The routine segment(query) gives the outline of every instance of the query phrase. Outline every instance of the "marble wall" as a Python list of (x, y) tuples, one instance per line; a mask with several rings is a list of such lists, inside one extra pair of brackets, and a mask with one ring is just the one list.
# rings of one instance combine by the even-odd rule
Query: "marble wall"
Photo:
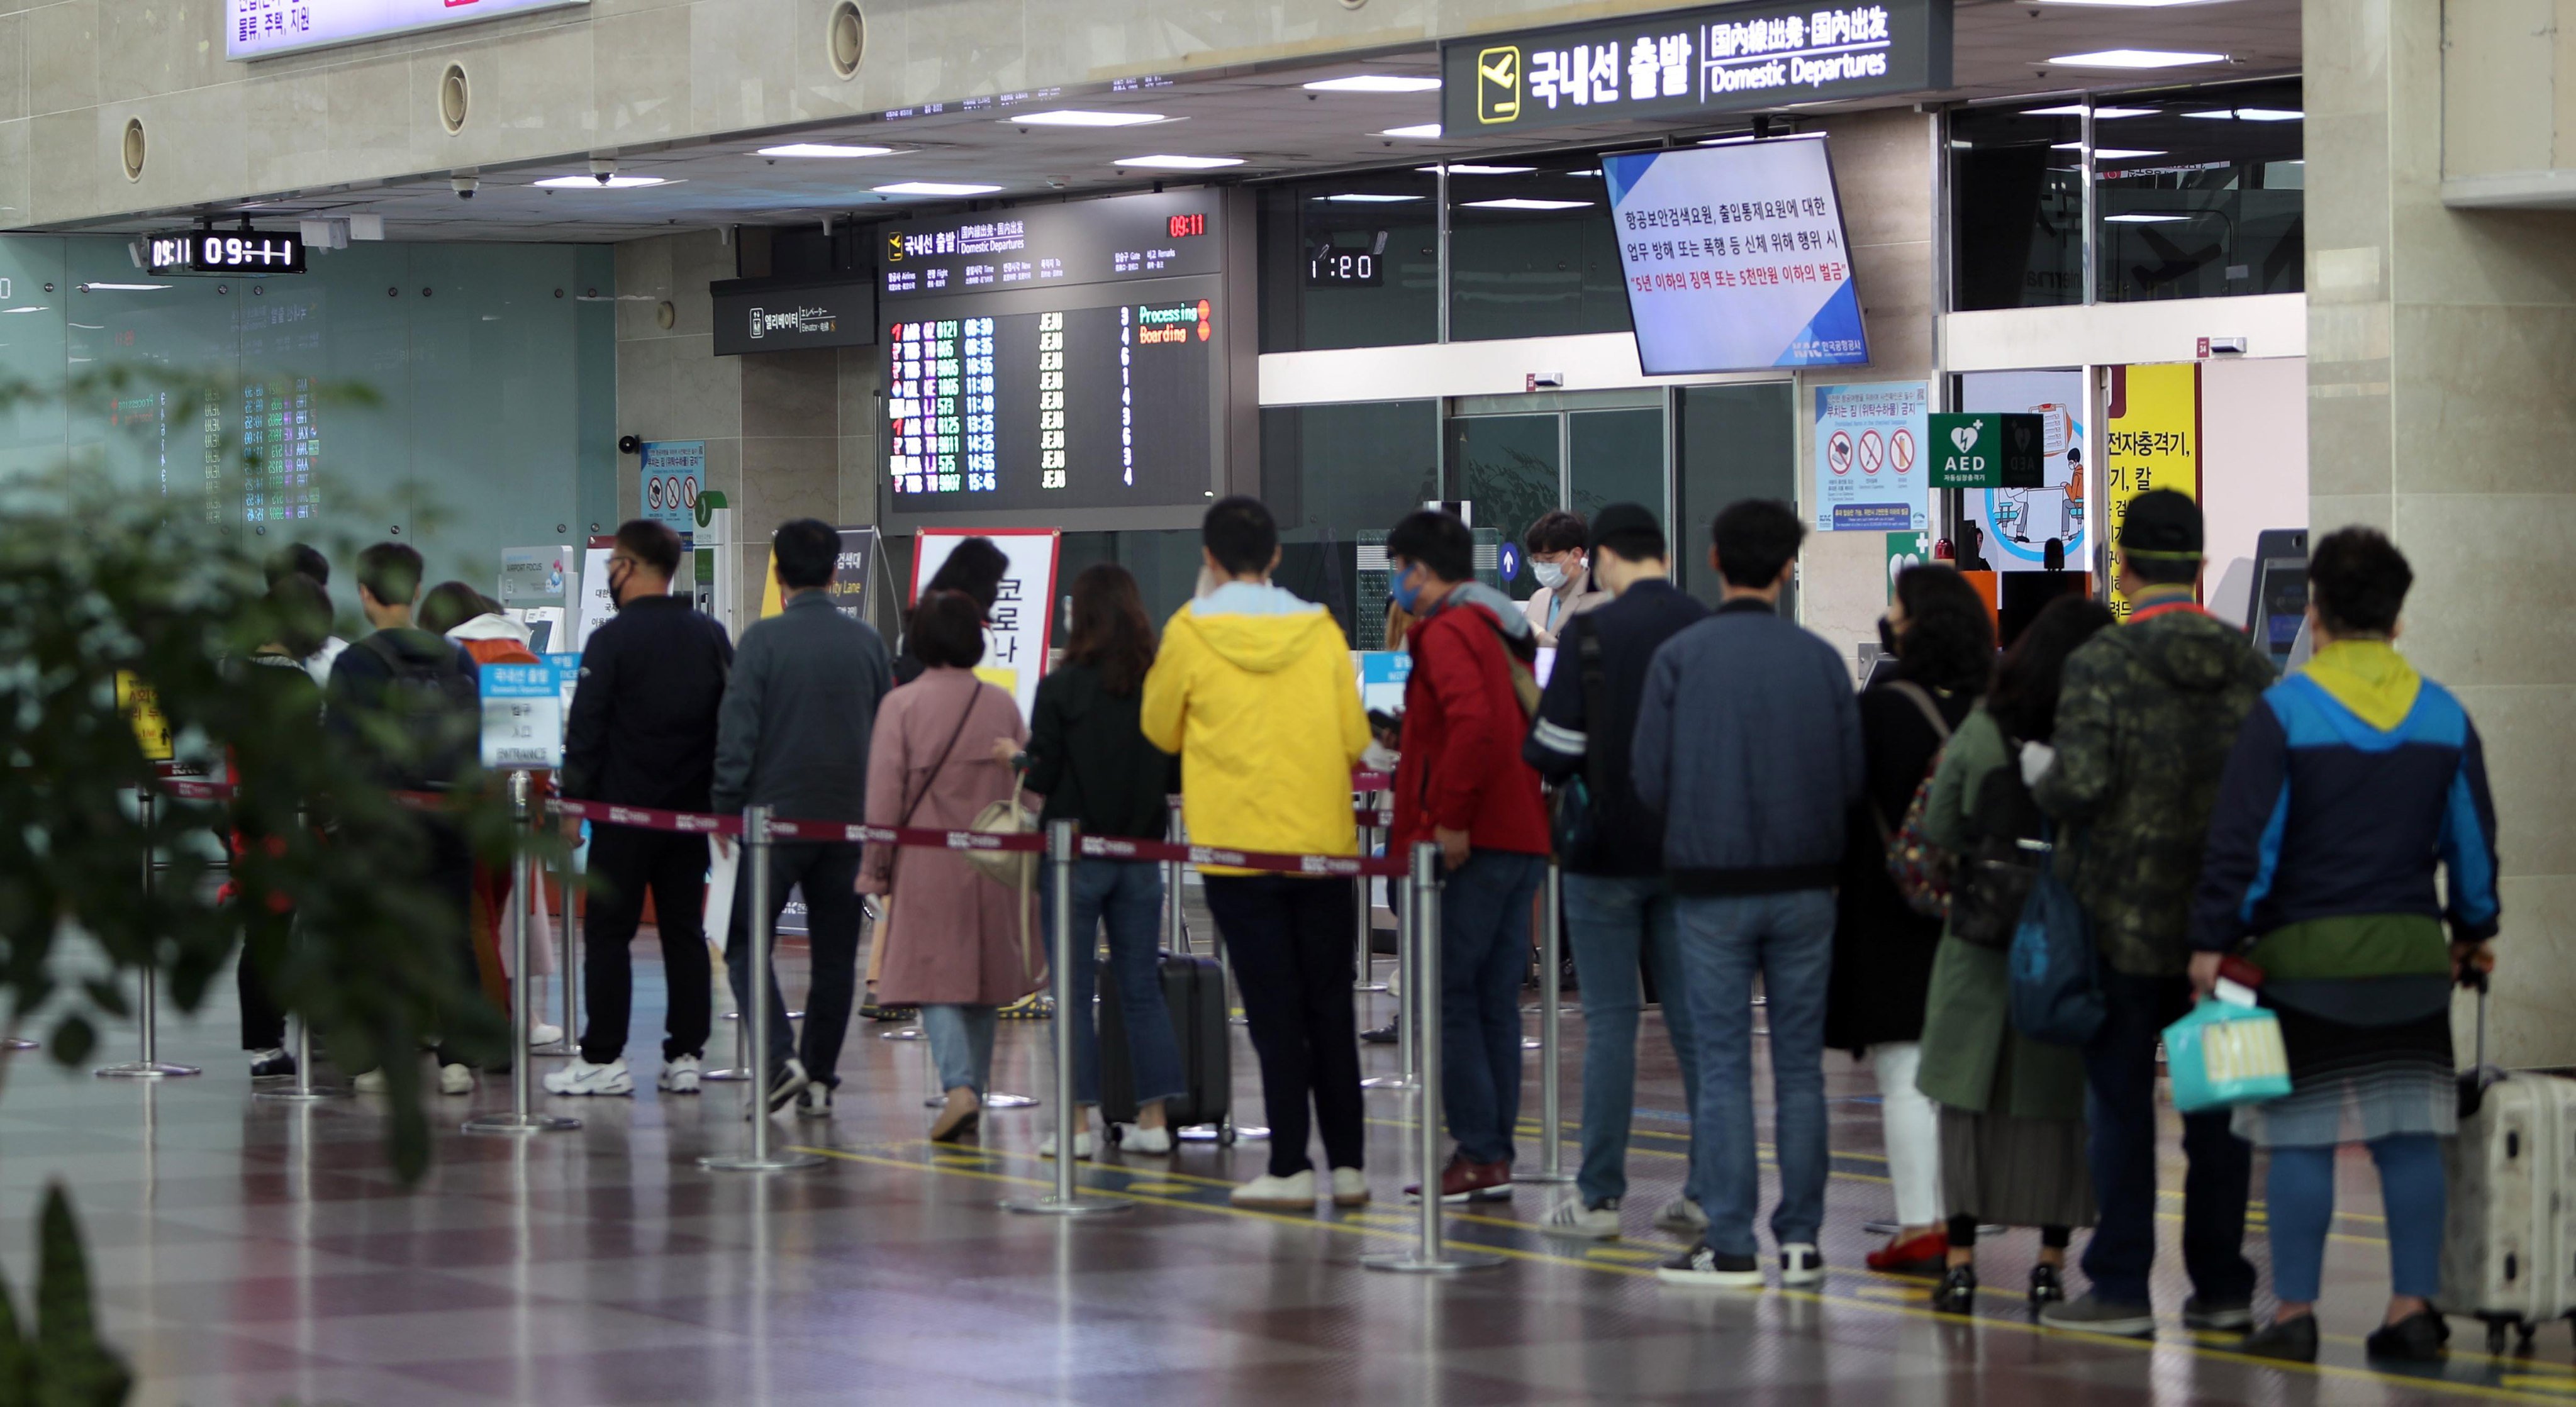
[[(2565, 551), (2576, 535), (2576, 398), (2567, 393), (2566, 368), (2576, 364), (2576, 214), (2446, 209), (2440, 201), (2444, 146), (2443, 0), (2305, 0), (2311, 526), (2319, 533), (2357, 522), (2389, 530), (2417, 571), (2402, 646), (2419, 668), (2457, 691), (2483, 734), (2498, 809), (2506, 925), (2494, 1008), (2499, 1056), (2514, 1066), (2576, 1065), (2576, 753), (2566, 746), (2566, 720), (2576, 716), (2576, 619), (2563, 608)], [(2454, 2), (2451, 24), (2527, 22), (2530, 4)]]

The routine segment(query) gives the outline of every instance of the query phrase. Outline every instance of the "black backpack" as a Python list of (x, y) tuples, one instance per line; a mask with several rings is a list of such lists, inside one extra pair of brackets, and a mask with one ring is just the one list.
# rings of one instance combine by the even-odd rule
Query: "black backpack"
[(1998, 949), (2009, 946), (2039, 875), (2050, 861), (2048, 847), (2040, 841), (2046, 820), (2019, 775), (2018, 742), (2006, 736), (2007, 762), (1987, 773), (1976, 796), (1970, 800), (1966, 814), (1972, 839), (1954, 874), (1949, 933), (1971, 944)]
[(386, 778), (399, 790), (444, 790), (456, 783), (478, 760), (481, 707), (477, 678), (464, 665), (465, 653), (442, 639), (443, 652), (430, 658), (406, 655), (389, 639), (391, 632), (379, 631), (358, 643), (388, 666), (390, 676), (375, 714), (384, 721), (376, 733), (380, 741), (393, 747), (385, 759)]

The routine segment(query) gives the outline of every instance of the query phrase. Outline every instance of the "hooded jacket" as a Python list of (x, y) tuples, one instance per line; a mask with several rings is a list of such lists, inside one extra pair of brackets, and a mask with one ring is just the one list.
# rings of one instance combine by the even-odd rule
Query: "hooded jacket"
[(2101, 951), (2114, 970), (2143, 975), (2177, 975), (2187, 967), (2189, 913), (2222, 772), (2247, 714), (2274, 679), (2273, 667), (2254, 651), (2245, 634), (2182, 600), (2155, 604), (2142, 595), (2142, 606), (2122, 628), (2101, 632), (2070, 655), (2065, 666), (2054, 738), (2055, 762), (2031, 789), (2040, 808), (2068, 828), (2057, 845), (2056, 866), (2094, 922)]
[(1370, 740), (1344, 635), (1325, 610), (1274, 586), (1230, 583), (1182, 608), (1167, 623), (1158, 655), (1144, 683), (1139, 726), (1153, 746), (1181, 756), (1185, 820), (1193, 844), (1242, 850), (1348, 856), (1356, 852), (1350, 772)]
[(1551, 839), (1536, 774), (1522, 758), (1521, 746), (1529, 727), (1515, 689), (1507, 638), (1532, 649), (1533, 627), (1508, 601), (1497, 611), (1491, 588), (1459, 586), (1406, 634), (1413, 665), (1406, 688), (1403, 744), (1394, 789), (1395, 815), (1388, 852), (1399, 856), (1440, 828), (1467, 832), (1471, 848), (1540, 855), (1548, 854)]
[(479, 664), (534, 664), (540, 662), (530, 647), (531, 635), (525, 626), (501, 614), (487, 613), (466, 620), (445, 633), (446, 638), (462, 646)]

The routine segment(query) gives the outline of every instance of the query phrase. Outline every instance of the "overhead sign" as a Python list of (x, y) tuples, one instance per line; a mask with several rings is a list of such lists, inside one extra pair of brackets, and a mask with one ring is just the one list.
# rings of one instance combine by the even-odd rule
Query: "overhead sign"
[(2034, 413), (1979, 412), (1934, 414), (1928, 418), (1927, 435), (1932, 455), (1929, 486), (1937, 489), (1999, 488), (2036, 489), (2043, 485), (2046, 459), (2044, 418)]
[(643, 517), (666, 524), (686, 539), (697, 529), (696, 506), (704, 484), (705, 444), (704, 440), (646, 442), (641, 445), (640, 465)]
[(1952, 86), (1952, 0), (1889, 0), (1852, 4), (1759, 0), (1442, 43), (1443, 129), (1451, 138), (1618, 120), (1656, 120), (1943, 89)]
[(483, 664), (478, 671), (482, 715), (480, 741), (482, 765), (488, 769), (557, 768), (562, 762), (565, 710), (563, 680), (558, 666), (552, 663), (520, 664)]
[(1866, 365), (1868, 346), (1826, 141), (1821, 135), (1732, 145), (1607, 156), (1603, 165), (1641, 368), (1652, 376), (1769, 368)]
[(983, 536), (1004, 552), (1008, 565), (986, 623), (986, 651), (975, 671), (978, 677), (1012, 693), (1025, 719), (1032, 713), (1037, 685), (1047, 666), (1060, 535), (1055, 529), (959, 529), (923, 528), (916, 539), (912, 600), (917, 603), (922, 591), (962, 540)]
[(875, 288), (872, 282), (841, 279), (818, 281), (730, 280), (712, 282), (714, 350), (719, 356), (818, 348), (873, 345), (877, 342)]
[(225, 0), (225, 33), (228, 59), (253, 60), (310, 49), (349, 44), (537, 11), (586, 4), (588, 0)]
[[(833, 579), (825, 590), (837, 609), (851, 618), (873, 626), (881, 541), (878, 528), (871, 525), (839, 528), (840, 548)], [(773, 570), (766, 578), (760, 615), (764, 619), (781, 613), (784, 605), (782, 592)]]
[(1923, 444), (1927, 434), (1928, 384), (1920, 382), (1820, 386), (1815, 388), (1813, 526), (1819, 531), (1915, 532), (1929, 529), (1928, 500)]
[(1221, 272), (1226, 236), (1218, 191), (1202, 189), (1010, 209), (879, 226), (878, 255), (882, 294), (888, 300), (1056, 285), (1116, 282)]
[(291, 232), (224, 231), (200, 230), (148, 237), (145, 264), (152, 275), (179, 273), (296, 274), (306, 272), (305, 247), (299, 235)]

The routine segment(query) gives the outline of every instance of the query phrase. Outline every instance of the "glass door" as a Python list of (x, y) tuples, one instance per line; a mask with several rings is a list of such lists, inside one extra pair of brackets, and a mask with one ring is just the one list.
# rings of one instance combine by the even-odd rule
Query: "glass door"
[[(1535, 519), (1561, 505), (1563, 494), (1564, 436), (1559, 413), (1460, 416), (1450, 420), (1449, 480), (1453, 497), (1471, 503), (1474, 527), (1497, 530), (1503, 542), (1519, 544)], [(1535, 584), (1524, 566), (1503, 586), (1516, 599), (1527, 599)]]
[(1504, 586), (1515, 599), (1528, 599), (1538, 586), (1526, 563), (1526, 535), (1531, 525), (1546, 512), (1568, 508), (1587, 519), (1607, 504), (1624, 501), (1645, 504), (1663, 521), (1669, 514), (1667, 435), (1662, 391), (1550, 394), (1463, 398), (1454, 403), (1447, 434), (1447, 497), (1469, 502), (1476, 528), (1492, 530), (1513, 547), (1517, 568)]

